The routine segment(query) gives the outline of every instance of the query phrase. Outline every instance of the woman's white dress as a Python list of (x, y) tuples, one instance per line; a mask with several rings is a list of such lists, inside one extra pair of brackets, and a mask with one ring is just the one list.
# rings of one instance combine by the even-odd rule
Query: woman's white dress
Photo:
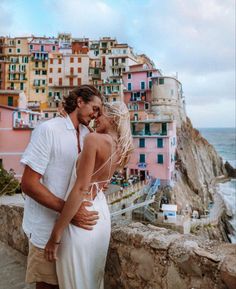
[[(97, 194), (94, 200), (92, 200), (93, 206), (86, 208), (89, 210), (94, 210), (99, 212), (99, 219), (97, 223), (91, 231), (80, 228), (70, 224), (64, 232), (58, 252), (58, 259), (56, 263), (59, 285), (60, 289), (103, 289), (103, 282), (106, 259), (110, 239), (111, 227), (110, 214), (106, 199), (103, 192), (99, 190), (98, 183), (91, 184), (97, 188)], [(70, 184), (66, 198), (70, 192), (76, 180), (76, 168), (75, 168), (72, 175)]]

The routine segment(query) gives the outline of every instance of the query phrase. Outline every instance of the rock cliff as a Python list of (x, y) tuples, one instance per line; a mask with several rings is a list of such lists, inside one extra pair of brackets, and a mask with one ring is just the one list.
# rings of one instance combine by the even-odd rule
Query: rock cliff
[[(177, 140), (178, 138), (176, 156), (176, 181), (174, 186), (169, 195), (171, 202), (176, 203), (178, 206), (179, 210), (184, 210), (189, 207), (190, 211), (197, 210), (201, 216), (208, 208), (208, 204), (213, 201), (213, 194), (216, 193), (217, 189), (215, 185), (215, 181), (217, 177), (223, 176), (227, 177), (229, 169), (226, 169), (222, 159), (217, 153), (213, 146), (204, 138), (203, 138), (198, 130), (194, 129), (189, 118), (184, 122), (182, 123), (181, 127), (177, 129)], [(229, 241), (227, 235), (225, 232), (228, 225), (227, 216), (224, 214), (220, 220), (218, 226), (204, 230), (204, 236), (208, 235), (209, 238), (213, 239), (215, 238), (219, 240)], [(200, 230), (198, 232), (200, 235)]]
[(187, 118), (187, 121), (182, 123), (181, 128), (177, 129), (177, 137), (176, 168), (176, 184), (174, 188), (174, 193), (172, 196), (180, 207), (190, 204), (193, 208), (195, 207), (203, 211), (205, 206), (207, 209), (207, 202), (213, 198), (209, 192), (209, 191), (215, 178), (222, 175), (227, 175), (222, 158), (219, 157), (213, 146), (205, 139), (201, 135), (199, 131), (193, 128), (190, 119)]

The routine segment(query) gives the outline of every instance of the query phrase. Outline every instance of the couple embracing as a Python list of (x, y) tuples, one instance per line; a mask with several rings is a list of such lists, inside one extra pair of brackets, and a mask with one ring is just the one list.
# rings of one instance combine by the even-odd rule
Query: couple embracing
[[(127, 162), (133, 147), (128, 110), (125, 104), (121, 102), (109, 103), (102, 103), (102, 98), (98, 90), (89, 85), (81, 85), (70, 92), (69, 96), (65, 98), (64, 108), (67, 113), (67, 118), (58, 117), (40, 124), (34, 131), (30, 142), (21, 160), (25, 167), (22, 179), (22, 189), (27, 195), (25, 205), (23, 224), (23, 228), (29, 239), (29, 251), (26, 276), (27, 283), (36, 283), (36, 289), (103, 289), (104, 270), (109, 243), (111, 230), (110, 215), (103, 191), (108, 184), (115, 170), (122, 168)], [(90, 132), (87, 127), (92, 119), (95, 119), (96, 127), (96, 132)]]

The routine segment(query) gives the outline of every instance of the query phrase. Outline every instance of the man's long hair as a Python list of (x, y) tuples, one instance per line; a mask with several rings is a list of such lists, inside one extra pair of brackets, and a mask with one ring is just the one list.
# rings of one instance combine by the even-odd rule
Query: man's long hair
[(99, 97), (102, 101), (102, 97), (101, 94), (94, 86), (90, 85), (82, 85), (75, 88), (71, 91), (67, 97), (64, 97), (63, 106), (65, 110), (68, 114), (72, 112), (76, 109), (77, 105), (77, 101), (78, 97), (82, 97), (80, 98), (86, 103), (90, 102), (93, 98), (95, 96)]

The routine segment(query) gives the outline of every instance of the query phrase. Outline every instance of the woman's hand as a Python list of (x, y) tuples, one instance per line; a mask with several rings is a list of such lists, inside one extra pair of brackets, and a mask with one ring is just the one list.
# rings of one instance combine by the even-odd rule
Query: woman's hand
[(44, 256), (46, 260), (52, 262), (57, 260), (57, 251), (60, 244), (60, 242), (56, 242), (54, 241), (50, 238), (46, 245), (45, 249), (44, 250)]
[(59, 105), (59, 106), (57, 110), (57, 114), (58, 116), (66, 118), (68, 115), (64, 108), (63, 103), (62, 101)]

